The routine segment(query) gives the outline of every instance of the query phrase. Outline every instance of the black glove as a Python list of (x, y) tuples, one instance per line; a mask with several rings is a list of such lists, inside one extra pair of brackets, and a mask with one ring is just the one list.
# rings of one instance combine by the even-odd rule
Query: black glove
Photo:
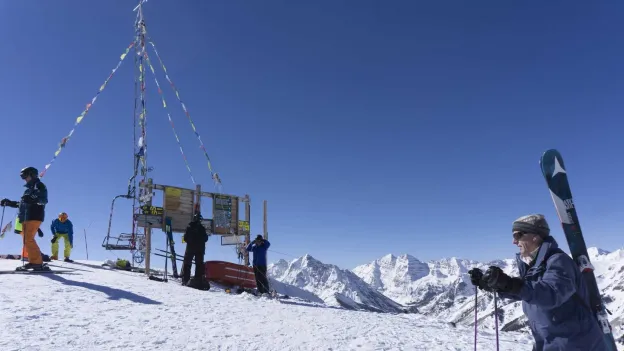
[(52, 240), (51, 238), (51, 243), (55, 243), (57, 240), (57, 236), (55, 235), (54, 234)]
[(0, 206), (4, 207), (6, 206), (15, 208), (19, 207), (19, 203), (15, 201), (12, 201), (8, 199), (4, 198), (5, 199), (0, 200)]
[(40, 228), (38, 230), (38, 235), (39, 237), (43, 237), (44, 235), (44, 234)]
[(504, 273), (501, 268), (494, 266), (490, 266), (486, 272), (482, 279), (492, 290), (497, 291), (516, 294), (519, 293), (524, 283), (522, 279), (518, 278), (513, 278)]
[(487, 284), (483, 279), (483, 275), (484, 275), (481, 269), (477, 268), (474, 268), (468, 271), (469, 276), (470, 274), (471, 283), (475, 286), (482, 290), (488, 291), (492, 291), (487, 285)]

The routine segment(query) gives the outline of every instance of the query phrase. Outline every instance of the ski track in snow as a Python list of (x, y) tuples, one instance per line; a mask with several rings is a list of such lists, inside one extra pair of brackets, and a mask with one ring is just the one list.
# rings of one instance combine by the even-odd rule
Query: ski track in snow
[[(93, 268), (57, 262), (53, 265), (81, 269), (74, 274), (55, 275), (51, 274), (30, 275), (10, 274), (0, 276), (0, 350), (267, 350), (461, 350), (474, 350), (474, 329), (463, 326), (452, 328), (444, 322), (415, 314), (390, 314), (354, 311), (323, 307), (296, 299), (276, 300), (254, 297), (248, 294), (230, 295), (217, 288), (206, 292), (183, 287), (173, 280), (166, 283), (151, 281), (142, 274)], [(500, 350), (531, 350), (531, 340), (522, 333), (500, 333)], [(496, 350), (494, 332), (479, 331), (478, 351)], [(21, 263), (10, 260), (0, 260), (0, 270), (12, 270)]]

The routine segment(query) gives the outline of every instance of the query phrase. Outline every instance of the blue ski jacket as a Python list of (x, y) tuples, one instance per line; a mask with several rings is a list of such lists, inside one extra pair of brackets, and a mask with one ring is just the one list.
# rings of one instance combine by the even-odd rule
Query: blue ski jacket
[(62, 222), (57, 218), (52, 221), (51, 228), (52, 235), (61, 234), (67, 234), (71, 246), (73, 246), (73, 226), (72, 222), (68, 219), (64, 222)]
[(583, 277), (578, 267), (570, 256), (560, 250), (554, 238), (548, 236), (541, 246), (533, 263), (529, 265), (522, 261), (518, 253), (516, 259), (520, 274), (525, 282), (518, 295), (499, 293), (500, 297), (517, 301), (521, 300), (524, 313), (528, 320), (530, 328), (535, 340), (534, 351), (553, 351), (557, 350), (576, 351), (609, 351), (601, 329), (589, 306), (589, 294)]
[(270, 242), (268, 240), (264, 240), (262, 245), (257, 245), (253, 242), (247, 246), (247, 252), (253, 252), (253, 260), (252, 262), (253, 266), (267, 266), (266, 252), (270, 246)]

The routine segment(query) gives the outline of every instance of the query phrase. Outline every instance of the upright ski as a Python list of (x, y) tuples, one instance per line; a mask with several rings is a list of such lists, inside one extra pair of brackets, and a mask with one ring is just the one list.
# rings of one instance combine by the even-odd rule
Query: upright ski
[(604, 334), (605, 341), (612, 351), (617, 351), (617, 350), (611, 326), (608, 320), (606, 308), (603, 302), (594, 273), (594, 268), (590, 261), (578, 218), (568, 180), (567, 173), (561, 154), (556, 149), (550, 149), (543, 154), (540, 161), (541, 170), (546, 181), (571, 252), (573, 258), (579, 267), (586, 282), (590, 297), (590, 305), (597, 319)]
[(171, 253), (171, 257), (173, 274), (174, 278), (179, 278), (176, 259), (175, 260), (176, 255), (175, 250), (174, 243), (171, 226), (171, 218), (167, 216), (165, 220), (166, 224), (166, 233), (167, 239)]

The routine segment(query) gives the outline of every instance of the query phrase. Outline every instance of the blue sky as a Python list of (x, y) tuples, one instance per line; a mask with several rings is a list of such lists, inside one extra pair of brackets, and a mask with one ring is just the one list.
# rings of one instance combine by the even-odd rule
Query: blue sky
[[(335, 2), (151, 0), (143, 7), (148, 30), (202, 137), (226, 193), (252, 196), (252, 233), (260, 233), (262, 200), (269, 203), (270, 261), (308, 254), (348, 269), (390, 253), (409, 253), (423, 260), (454, 256), (482, 260), (510, 257), (518, 250), (511, 244), (511, 221), (522, 215), (539, 211), (548, 217), (556, 240), (567, 246), (537, 162), (546, 148), (559, 148), (566, 161), (575, 200), (588, 245), (613, 250), (622, 247), (623, 149), (622, 67), (624, 52), (621, 43), (623, 4), (610, 1), (590, 5), (582, 1), (515, 3), (493, 1), (452, 3), (399, 1), (388, 3), (365, 1)], [(3, 197), (18, 199), (22, 191), (19, 169), (29, 165), (43, 168), (133, 39), (134, 1), (119, 0), (97, 1), (60, 0), (56, 1), (0, 1), (0, 118), (4, 132), (1, 179)], [(108, 252), (102, 249), (112, 197), (124, 192), (132, 170), (132, 142), (133, 77), (132, 58), (128, 56), (44, 178), (50, 193), (44, 237), (38, 243), (49, 253), (49, 225), (59, 211), (67, 211), (77, 230), (73, 258), (85, 259), (84, 229), (91, 223), (87, 238), (90, 259), (129, 257), (125, 252)], [(150, 74), (147, 79), (149, 160), (156, 183), (193, 187)], [(156, 71), (194, 176), (206, 188), (212, 187), (203, 153), (159, 66)], [(208, 243), (206, 259), (237, 260), (232, 248), (213, 236)], [(131, 211), (121, 205), (113, 220), (113, 232), (129, 232)], [(0, 241), (2, 253), (18, 252), (22, 243), (15, 234)], [(156, 231), (155, 247), (164, 248), (163, 232)], [(4, 224), (16, 214), (7, 208)]]

